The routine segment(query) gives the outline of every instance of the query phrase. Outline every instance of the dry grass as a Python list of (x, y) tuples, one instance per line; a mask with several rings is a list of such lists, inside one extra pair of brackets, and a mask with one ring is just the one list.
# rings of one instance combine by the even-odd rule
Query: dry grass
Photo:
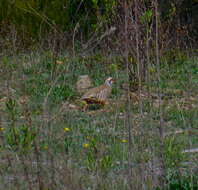
[[(144, 90), (141, 98), (144, 112), (140, 115), (138, 105), (139, 95), (134, 99), (134, 92), (131, 97), (132, 101), (131, 107), (133, 128), (132, 133), (132, 147), (133, 155), (130, 164), (133, 170), (132, 179), (128, 179), (128, 133), (126, 125), (126, 102), (125, 91), (119, 87), (125, 80), (125, 70), (120, 67), (120, 63), (116, 57), (106, 59), (100, 55), (96, 57), (72, 58), (66, 55), (58, 56), (58, 62), (53, 59), (50, 52), (40, 54), (33, 53), (14, 57), (1, 57), (0, 72), (1, 77), (0, 82), (0, 163), (0, 189), (98, 189), (131, 189), (127, 181), (132, 180), (134, 189), (153, 189), (158, 186), (161, 167), (159, 159), (160, 147), (158, 132), (159, 122), (158, 106), (160, 101), (155, 97), (156, 89), (156, 75), (155, 68), (151, 72), (152, 99)], [(198, 124), (197, 93), (197, 69), (197, 59), (187, 59), (180, 63), (174, 63), (162, 68), (162, 79), (161, 83), (163, 91), (162, 108), (163, 108), (164, 128), (167, 135), (164, 137), (165, 146), (163, 152), (165, 160), (167, 184), (175, 183), (181, 176), (194, 178), (196, 170), (197, 153), (182, 153), (184, 149), (197, 148), (197, 128)], [(76, 79), (82, 74), (88, 74), (93, 80), (95, 85), (102, 84), (107, 75), (117, 78), (109, 104), (102, 110), (91, 110), (87, 112), (82, 112), (73, 105), (77, 105), (78, 95), (75, 88)], [(106, 60), (107, 64), (101, 64), (100, 60)], [(185, 131), (177, 134), (178, 129)], [(192, 133), (185, 132), (190, 129)], [(188, 182), (192, 185), (193, 181)]]

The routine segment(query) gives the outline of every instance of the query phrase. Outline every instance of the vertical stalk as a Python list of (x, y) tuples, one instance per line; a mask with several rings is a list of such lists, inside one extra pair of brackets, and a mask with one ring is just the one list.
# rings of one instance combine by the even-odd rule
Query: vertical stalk
[(158, 6), (158, 2), (159, 1), (155, 0), (155, 25), (156, 23), (155, 31), (156, 37), (155, 41), (156, 51), (156, 59), (157, 71), (158, 89), (159, 107), (159, 112), (160, 120), (159, 127), (160, 145), (160, 153), (161, 169), (161, 175), (160, 184), (162, 188), (164, 185), (165, 172), (164, 157), (164, 132), (163, 125), (164, 123), (163, 118), (162, 101), (162, 95), (160, 83), (161, 82), (160, 67), (159, 50), (159, 25), (158, 18), (159, 20)]
[(141, 98), (142, 78), (142, 67), (140, 59), (139, 42), (140, 44), (139, 39), (139, 34), (138, 19), (138, 2), (139, 1), (135, 0), (135, 33), (136, 49), (136, 60), (137, 64), (138, 78), (138, 87), (139, 103), (139, 110), (141, 115), (143, 114), (142, 111), (142, 102)]
[[(138, 143), (141, 141), (141, 138), (144, 138), (143, 131), (143, 110), (141, 94), (142, 90), (142, 79), (143, 75), (142, 68), (142, 63), (140, 60), (140, 52), (139, 43), (140, 45), (139, 35), (141, 31), (139, 29), (139, 24), (138, 7), (140, 2), (137, 0), (135, 0), (135, 34), (136, 52), (136, 61), (137, 65), (138, 79), (138, 88), (139, 106), (139, 111), (141, 119), (140, 122), (139, 129), (140, 133)], [(139, 164), (138, 169), (139, 173), (141, 182), (137, 184), (138, 186), (136, 187), (143, 189), (144, 181), (144, 173), (142, 167), (143, 164), (140, 161), (140, 166)], [(137, 151), (140, 152), (143, 150), (142, 145), (138, 146)]]
[(20, 160), (23, 167), (24, 175), (25, 179), (28, 184), (28, 189), (31, 190), (33, 189), (31, 180), (29, 174), (28, 168), (25, 162), (26, 158), (25, 159), (25, 155), (23, 155), (23, 153), (19, 156), (20, 158)]
[[(129, 86), (128, 84), (127, 93), (126, 112), (126, 116), (128, 135), (129, 146), (128, 161), (128, 177), (130, 189), (132, 189), (132, 182), (131, 184), (132, 178), (132, 143), (132, 138), (131, 134), (132, 130), (131, 111), (131, 110), (130, 91)], [(128, 38), (128, 26), (129, 12), (128, 7), (127, 0), (125, 0), (124, 5), (124, 20), (125, 24), (124, 27), (125, 27), (124, 31), (125, 37), (125, 41), (124, 56), (126, 64), (126, 72), (128, 83), (129, 85), (129, 61), (128, 59), (129, 55)]]
[(38, 189), (41, 190), (43, 189), (43, 184), (41, 170), (42, 169), (41, 164), (41, 154), (40, 152), (36, 141), (34, 141), (34, 152), (37, 165), (37, 169), (36, 174), (38, 185)]

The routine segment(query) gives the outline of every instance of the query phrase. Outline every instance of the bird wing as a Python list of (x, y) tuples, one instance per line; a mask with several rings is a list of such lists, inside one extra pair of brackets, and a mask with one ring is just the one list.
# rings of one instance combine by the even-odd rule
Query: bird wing
[(102, 90), (103, 86), (102, 84), (101, 86), (93, 88), (89, 90), (83, 95), (81, 99), (92, 98), (97, 98), (97, 96), (96, 95)]
[(106, 100), (109, 95), (110, 95), (111, 89), (112, 88), (105, 88), (101, 90), (100, 93), (97, 94), (97, 99), (102, 100)]
[(87, 93), (85, 93), (81, 99), (87, 99), (91, 98), (105, 100), (106, 98), (106, 93), (107, 95), (110, 89), (111, 92), (111, 88), (109, 89), (110, 88), (105, 85), (101, 85), (101, 86), (90, 89)]

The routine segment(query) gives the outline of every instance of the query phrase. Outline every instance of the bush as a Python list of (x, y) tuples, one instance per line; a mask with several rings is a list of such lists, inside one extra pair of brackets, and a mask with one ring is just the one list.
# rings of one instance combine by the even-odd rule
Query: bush
[(78, 22), (82, 31), (86, 33), (91, 30), (95, 29), (97, 25), (99, 20), (103, 19), (103, 21), (109, 20), (110, 16), (113, 11), (115, 4), (116, 0), (105, 1), (107, 0), (92, 0), (88, 1), (72, 0), (40, 0), (32, 1), (28, 0), (26, 1), (18, 0), (12, 1), (2, 0), (0, 3), (0, 22), (1, 26), (6, 27), (9, 25), (13, 25), (18, 33), (29, 38), (26, 39), (42, 37), (51, 31), (68, 32), (73, 30)]

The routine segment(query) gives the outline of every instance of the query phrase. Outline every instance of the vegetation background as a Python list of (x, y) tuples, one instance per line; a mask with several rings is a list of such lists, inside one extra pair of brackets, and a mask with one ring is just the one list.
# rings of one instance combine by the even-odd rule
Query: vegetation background
[[(198, 26), (198, 0), (11, 0), (0, 0), (0, 164), (0, 189), (38, 189), (42, 190), (63, 189), (92, 189), (96, 190), (109, 189), (175, 189), (193, 190), (198, 189), (198, 163), (198, 137), (198, 96), (198, 60), (197, 56)], [(101, 84), (109, 75), (116, 79), (109, 105), (101, 109), (91, 108), (86, 112), (82, 112), (80, 99), (81, 95), (77, 92), (76, 83), (79, 76), (87, 73), (93, 81), (93, 87)]]

